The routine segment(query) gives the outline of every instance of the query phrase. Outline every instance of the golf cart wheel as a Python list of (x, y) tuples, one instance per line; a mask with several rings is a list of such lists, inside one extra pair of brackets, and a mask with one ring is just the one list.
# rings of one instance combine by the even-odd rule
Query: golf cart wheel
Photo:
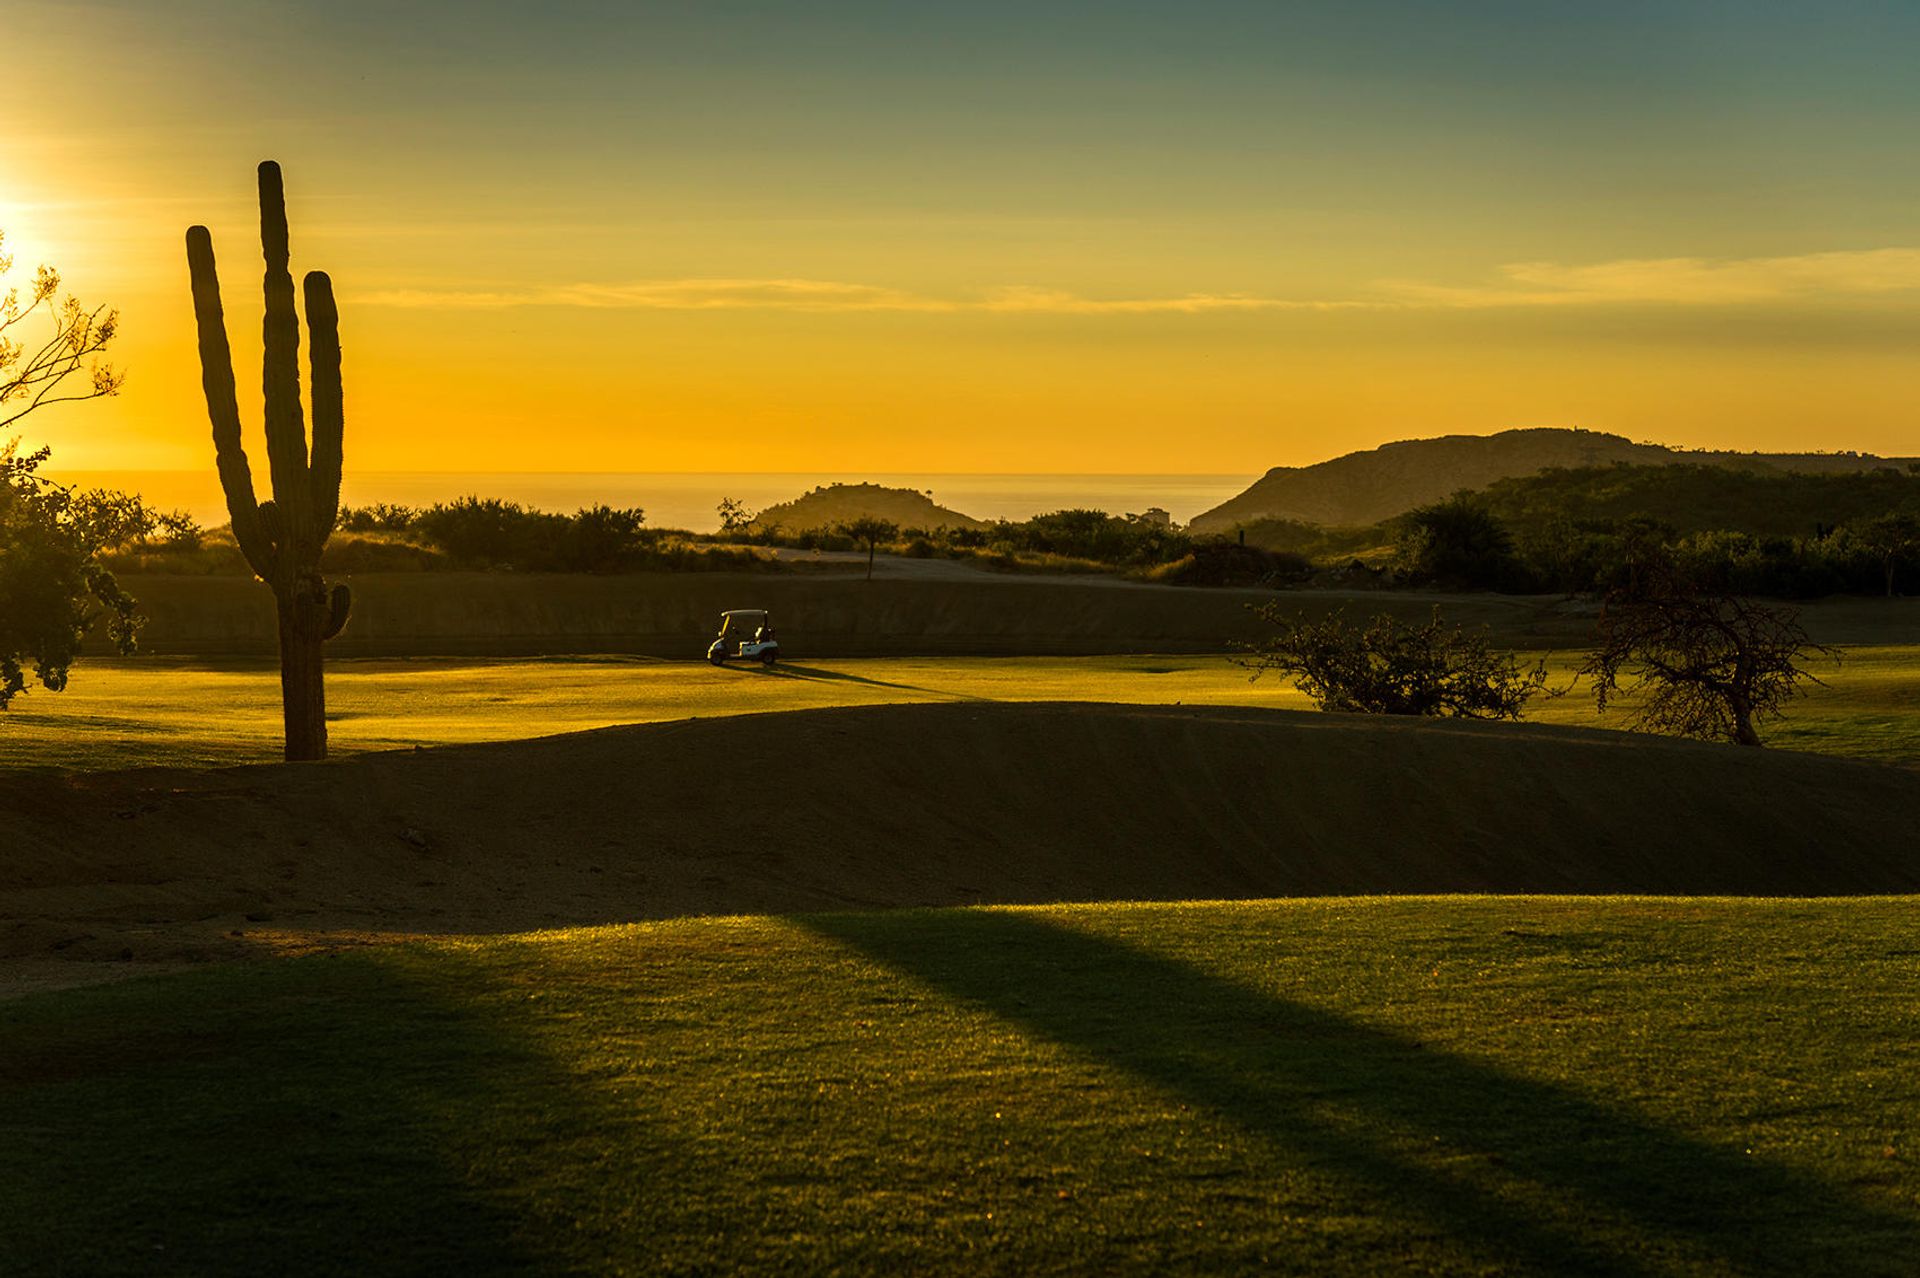
[(759, 658), (762, 663), (769, 666), (775, 663), (777, 659), (777, 650), (772, 649), (768, 649), (763, 651), (759, 654)]
[(709, 656), (710, 663), (717, 667), (724, 665), (726, 658), (720, 654), (714, 654)]

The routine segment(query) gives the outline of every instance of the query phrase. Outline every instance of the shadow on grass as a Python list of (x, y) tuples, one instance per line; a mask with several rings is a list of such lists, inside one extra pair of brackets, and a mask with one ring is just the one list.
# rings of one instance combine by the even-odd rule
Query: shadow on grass
[[(516, 1216), (473, 1184), (474, 1168), (448, 1152), (487, 1138), (487, 1118), (534, 1087), (568, 1092), (539, 1048), (466, 999), (464, 965), (449, 956), (409, 960), (389, 953), (238, 966), (187, 975), (156, 1003), (146, 981), (0, 1006), (0, 1273), (138, 1273), (247, 1274), (507, 1272), (539, 1267)], [(539, 1141), (540, 1131), (513, 1130), (514, 1140)], [(592, 1121), (562, 1112), (550, 1124)]]
[(989, 701), (993, 699), (976, 695), (876, 679), (854, 674), (781, 662), (773, 665), (763, 665), (750, 672), (767, 677), (774, 677), (826, 683), (841, 682), (927, 694), (955, 701)]
[(1182, 963), (1021, 913), (963, 912), (809, 916), (797, 922), (955, 998), (1208, 1110), (1355, 1188), (1363, 1201), (1414, 1214), (1502, 1267), (1513, 1263), (1556, 1273), (1654, 1274), (1695, 1263), (1772, 1273), (1895, 1273), (1920, 1243), (1920, 1221), (1875, 1210), (1830, 1184), (1666, 1129), (1558, 1086), (1444, 1053), (1329, 1011), (1267, 996)]

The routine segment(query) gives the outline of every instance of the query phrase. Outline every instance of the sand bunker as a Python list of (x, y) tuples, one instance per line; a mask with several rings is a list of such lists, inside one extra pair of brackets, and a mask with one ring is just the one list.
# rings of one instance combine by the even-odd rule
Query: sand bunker
[(1245, 709), (982, 703), (847, 708), (617, 728), (532, 741), (360, 756), (316, 766), (0, 778), (0, 983), (44, 983), (51, 963), (174, 963), (408, 935), (517, 930), (707, 913), (779, 912), (976, 903), (1464, 892), (1830, 895), (1920, 891), (1920, 774), (1868, 764), (1577, 729), (1402, 720)]

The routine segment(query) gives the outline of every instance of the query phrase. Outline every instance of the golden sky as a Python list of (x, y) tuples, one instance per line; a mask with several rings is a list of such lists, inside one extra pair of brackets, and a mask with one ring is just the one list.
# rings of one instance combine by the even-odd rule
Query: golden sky
[(1571, 424), (1684, 446), (1920, 452), (1920, 99), (1908, 62), (1920, 21), (1912, 4), (1145, 3), (518, 3), (7, 0), (0, 29), (13, 83), (0, 133), (0, 218), (21, 279), (45, 259), (83, 299), (120, 308), (127, 387), (119, 399), (36, 415), (30, 431), (67, 468), (197, 467), (210, 462), (181, 243), (189, 223), (213, 228), (237, 353), (257, 352), (259, 301), (253, 165), (275, 157), (287, 172), (296, 270), (328, 269), (341, 298), (351, 466), (367, 469), (1254, 472), (1414, 435)]

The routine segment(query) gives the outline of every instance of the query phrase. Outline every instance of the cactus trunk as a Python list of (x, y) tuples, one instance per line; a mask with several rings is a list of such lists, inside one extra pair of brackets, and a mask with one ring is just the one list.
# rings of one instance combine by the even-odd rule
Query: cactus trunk
[(298, 353), (300, 324), (295, 305), (283, 184), (278, 166), (269, 160), (260, 166), (259, 181), (265, 298), (263, 388), (272, 501), (257, 502), (242, 432), (211, 237), (204, 226), (188, 229), (187, 250), (205, 391), (220, 476), (230, 512), (235, 539), (255, 574), (271, 588), (277, 606), (287, 760), (324, 759), (327, 749), (322, 646), (345, 626), (351, 598), (344, 584), (328, 588), (319, 571), (320, 555), (337, 519), (342, 469), (343, 408), (337, 311), (329, 277), (316, 271), (304, 277), (314, 433), (310, 452), (303, 414)]
[(286, 758), (290, 761), (325, 759), (327, 751), (323, 665), (324, 639), (314, 618), (325, 616), (301, 596), (290, 598), (278, 597), (278, 631)]

